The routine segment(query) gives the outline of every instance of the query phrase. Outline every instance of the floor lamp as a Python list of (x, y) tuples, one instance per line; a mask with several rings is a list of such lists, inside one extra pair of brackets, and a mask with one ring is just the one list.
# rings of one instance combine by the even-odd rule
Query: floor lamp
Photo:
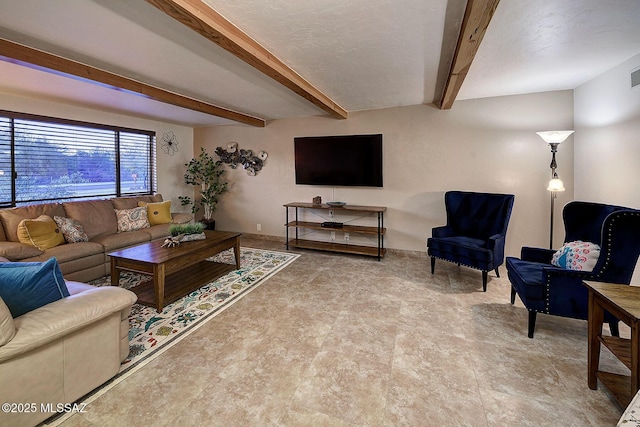
[(550, 215), (550, 228), (549, 249), (553, 249), (553, 238), (554, 216), (554, 208), (555, 200), (557, 196), (557, 192), (565, 190), (563, 183), (559, 178), (556, 172), (557, 165), (555, 156), (557, 151), (558, 145), (567, 139), (567, 137), (575, 132), (571, 130), (569, 131), (553, 131), (535, 132), (551, 147), (552, 159), (550, 164), (551, 172), (551, 179), (548, 185), (547, 190), (551, 192)]

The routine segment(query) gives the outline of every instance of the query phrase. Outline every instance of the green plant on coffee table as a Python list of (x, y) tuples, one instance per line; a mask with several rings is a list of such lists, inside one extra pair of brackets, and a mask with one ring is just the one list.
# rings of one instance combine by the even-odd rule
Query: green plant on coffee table
[(212, 221), (212, 216), (217, 207), (218, 199), (219, 195), (228, 191), (228, 183), (221, 177), (225, 171), (221, 161), (217, 161), (207, 153), (203, 146), (201, 152), (197, 158), (193, 158), (189, 163), (185, 164), (187, 168), (184, 177), (185, 183), (191, 185), (200, 187), (199, 198), (195, 200), (188, 196), (179, 196), (182, 206), (191, 205), (191, 209), (193, 214), (199, 211), (201, 205), (203, 208), (203, 219), (208, 222)]
[(200, 234), (204, 231), (205, 225), (199, 222), (198, 222), (191, 224), (192, 223), (184, 224), (173, 224), (169, 226), (170, 235), (174, 237), (180, 235)]

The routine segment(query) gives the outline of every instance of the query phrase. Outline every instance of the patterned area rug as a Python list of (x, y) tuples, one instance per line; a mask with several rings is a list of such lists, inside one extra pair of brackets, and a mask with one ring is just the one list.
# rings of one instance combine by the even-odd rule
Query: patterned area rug
[[(241, 269), (233, 271), (196, 290), (179, 300), (164, 307), (162, 313), (158, 313), (156, 309), (135, 303), (129, 316), (130, 330), (129, 335), (130, 343), (130, 352), (128, 358), (122, 364), (118, 377), (158, 355), (160, 349), (165, 349), (232, 304), (264, 282), (270, 277), (295, 260), (300, 255), (242, 247), (241, 252)], [(120, 286), (129, 289), (150, 280), (148, 276), (123, 272), (120, 279)], [(227, 250), (210, 259), (222, 263), (235, 264), (233, 250)], [(105, 277), (89, 283), (95, 286), (110, 285), (110, 277)]]
[[(241, 252), (241, 269), (233, 271), (192, 292), (183, 298), (165, 307), (162, 313), (158, 313), (156, 309), (135, 303), (129, 317), (130, 327), (130, 355), (122, 364), (119, 373), (109, 381), (79, 400), (79, 402), (88, 404), (158, 356), (237, 301), (298, 258), (297, 254), (286, 253), (242, 247)], [(129, 289), (148, 280), (147, 276), (130, 273), (121, 273), (120, 286)], [(217, 262), (235, 264), (233, 250), (227, 250), (210, 259)], [(73, 413), (64, 413), (46, 420), (42, 425), (57, 426), (68, 419)], [(110, 285), (110, 276), (89, 283), (95, 286)]]

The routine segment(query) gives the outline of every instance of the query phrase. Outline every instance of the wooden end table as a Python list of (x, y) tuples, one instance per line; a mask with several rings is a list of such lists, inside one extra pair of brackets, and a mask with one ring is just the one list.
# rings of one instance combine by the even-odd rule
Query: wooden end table
[[(589, 289), (588, 318), (588, 384), (591, 389), (597, 389), (598, 378), (611, 392), (615, 396), (617, 401), (623, 408), (627, 406), (640, 387), (640, 371), (639, 367), (640, 349), (640, 287), (589, 281), (585, 281), (584, 285)], [(615, 374), (599, 370), (599, 361), (601, 344), (605, 345), (631, 372), (630, 376)], [(631, 335), (630, 339), (601, 335), (605, 309), (631, 328)]]
[[(121, 271), (128, 271), (151, 276), (153, 280), (130, 289), (138, 295), (138, 302), (156, 308), (160, 313), (164, 306), (186, 295), (190, 292), (215, 279), (229, 272), (240, 268), (240, 238), (241, 234), (229, 232), (213, 231), (205, 231), (206, 239), (184, 242), (178, 246), (171, 248), (162, 247), (163, 240), (156, 240), (107, 254), (111, 257), (111, 285), (118, 285)], [(223, 251), (234, 248), (235, 265), (207, 261), (205, 260)]]

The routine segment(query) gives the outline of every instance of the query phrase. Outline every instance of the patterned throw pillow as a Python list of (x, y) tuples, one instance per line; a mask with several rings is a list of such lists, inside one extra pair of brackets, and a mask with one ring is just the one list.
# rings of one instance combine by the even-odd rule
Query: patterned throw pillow
[(67, 243), (85, 242), (89, 240), (88, 237), (79, 221), (71, 218), (64, 217), (58, 216), (54, 216), (54, 220), (58, 227), (62, 233)]
[(552, 265), (571, 270), (583, 271), (588, 272), (592, 271), (596, 264), (600, 255), (600, 247), (593, 243), (581, 241), (566, 242), (562, 248), (555, 252), (551, 261)]
[(117, 233), (138, 230), (150, 227), (146, 207), (138, 207), (138, 208), (118, 210), (115, 210), (117, 221)]

